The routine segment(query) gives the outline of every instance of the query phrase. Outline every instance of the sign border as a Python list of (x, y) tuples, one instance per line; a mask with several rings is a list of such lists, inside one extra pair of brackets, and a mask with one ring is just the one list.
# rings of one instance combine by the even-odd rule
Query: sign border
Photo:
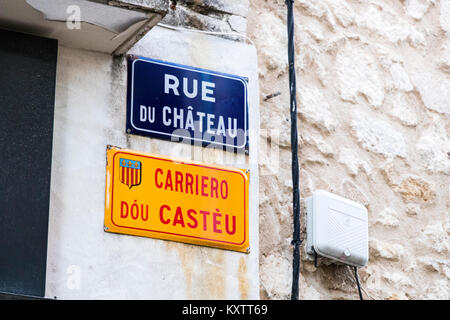
[[(238, 76), (225, 73), (222, 73), (204, 69), (179, 64), (133, 55), (128, 55), (128, 62), (131, 62), (131, 72), (129, 72), (128, 83), (131, 77), (131, 86), (128, 93), (127, 98), (129, 105), (127, 108), (127, 131), (130, 129), (134, 129), (136, 134), (145, 135), (141, 133), (143, 131), (156, 135), (152, 137), (159, 135), (166, 136), (162, 139), (168, 139), (174, 137), (182, 139), (189, 139), (192, 145), (195, 140), (201, 142), (203, 146), (213, 144), (226, 149), (228, 147), (234, 150), (248, 150), (249, 146), (248, 135), (248, 78)], [(214, 141), (207, 141), (193, 137), (189, 137), (152, 130), (139, 128), (133, 123), (134, 81), (134, 64), (139, 61), (157, 64), (165, 66), (174, 67), (179, 69), (198, 72), (210, 75), (217, 76), (241, 82), (244, 86), (244, 126), (245, 136), (243, 145), (238, 146), (225, 143), (218, 143)]]
[[(129, 150), (111, 146), (107, 146), (106, 184), (105, 209), (105, 231), (132, 235), (136, 234), (125, 233), (120, 229), (130, 229), (137, 230), (141, 232), (147, 232), (180, 237), (180, 239), (168, 239), (151, 235), (136, 235), (155, 239), (166, 240), (224, 249), (242, 252), (249, 252), (249, 239), (248, 234), (249, 214), (248, 210), (249, 200), (246, 186), (250, 183), (248, 173), (244, 173), (241, 169), (230, 168), (214, 165), (210, 165), (194, 161), (188, 161), (168, 157), (160, 156), (143, 152)], [(117, 155), (128, 155), (141, 157), (163, 161), (173, 162), (179, 164), (206, 168), (215, 170), (224, 171), (237, 174), (243, 178), (244, 182), (244, 212), (243, 216), (244, 222), (244, 236), (242, 242), (238, 243), (222, 240), (218, 240), (202, 237), (169, 232), (134, 227), (122, 226), (116, 223), (113, 218), (114, 184), (114, 173), (115, 159)], [(120, 230), (111, 230), (109, 225), (106, 220), (107, 215), (112, 225)], [(107, 152), (112, 149), (114, 153), (111, 158)], [(190, 241), (183, 241), (182, 238), (195, 239)], [(210, 241), (205, 243), (199, 241)], [(230, 247), (235, 245), (235, 249)]]

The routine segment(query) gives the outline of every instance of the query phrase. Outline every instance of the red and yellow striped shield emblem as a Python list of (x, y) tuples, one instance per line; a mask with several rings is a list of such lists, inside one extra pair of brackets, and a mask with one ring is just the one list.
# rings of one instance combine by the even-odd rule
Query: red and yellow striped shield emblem
[(122, 183), (126, 185), (130, 188), (138, 185), (141, 183), (142, 171), (142, 166), (140, 161), (130, 160), (121, 158), (119, 164), (120, 162), (119, 178)]

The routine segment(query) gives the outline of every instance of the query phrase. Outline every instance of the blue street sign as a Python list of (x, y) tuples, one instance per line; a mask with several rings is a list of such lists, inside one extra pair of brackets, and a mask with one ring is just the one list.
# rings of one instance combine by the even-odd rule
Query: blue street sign
[(176, 141), (189, 142), (196, 145), (207, 146), (211, 145), (231, 151), (248, 150), (248, 127), (247, 78), (146, 58), (135, 56), (129, 56), (128, 64), (127, 122), (126, 127), (128, 133), (141, 135)]

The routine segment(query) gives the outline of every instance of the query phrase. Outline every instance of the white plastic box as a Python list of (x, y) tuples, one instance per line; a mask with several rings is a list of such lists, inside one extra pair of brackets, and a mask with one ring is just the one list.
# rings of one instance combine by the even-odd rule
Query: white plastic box
[(346, 264), (358, 267), (362, 267), (366, 265), (368, 261), (368, 213), (366, 208), (362, 205), (355, 202), (322, 190), (316, 190), (312, 196), (306, 199), (307, 213), (307, 250), (308, 254), (317, 254)]

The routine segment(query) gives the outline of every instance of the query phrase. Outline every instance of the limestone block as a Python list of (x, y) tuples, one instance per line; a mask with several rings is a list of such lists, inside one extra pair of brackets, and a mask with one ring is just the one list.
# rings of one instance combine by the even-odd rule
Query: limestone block
[(389, 227), (397, 227), (401, 224), (398, 218), (398, 215), (394, 209), (387, 207), (389, 208), (385, 208), (382, 212), (380, 212), (377, 222), (378, 223), (384, 226)]
[(436, 198), (436, 194), (431, 184), (418, 177), (409, 176), (401, 181), (401, 183), (395, 189), (400, 193), (402, 197), (405, 202), (431, 202)]
[(382, 103), (384, 96), (384, 84), (380, 74), (374, 57), (366, 48), (359, 46), (354, 46), (348, 43), (338, 52), (336, 59), (336, 71), (338, 84), (341, 98), (344, 100), (356, 103), (356, 99), (359, 94), (364, 95), (367, 99), (369, 103), (375, 107), (379, 107)]
[(290, 297), (290, 293), (292, 269), (292, 263), (291, 259), (279, 253), (272, 253), (267, 256), (263, 257), (260, 265), (261, 279), (261, 287), (265, 290), (268, 297), (272, 299), (287, 299)]
[(355, 290), (354, 276), (346, 265), (338, 264), (331, 264), (329, 265), (321, 265), (318, 271), (324, 285), (329, 289), (333, 290), (337, 290), (345, 292), (354, 292)]
[(288, 66), (287, 52), (286, 45), (287, 41), (286, 28), (284, 23), (278, 16), (268, 13), (262, 13), (255, 27), (258, 31), (253, 37), (255, 43), (258, 49), (260, 60), (265, 68), (261, 72), (266, 75), (268, 71), (278, 71), (279, 74), (285, 72)]
[(386, 4), (379, 4), (371, 3), (356, 17), (356, 23), (359, 27), (368, 29), (368, 30), (377, 34), (388, 41), (394, 43), (405, 42), (409, 42), (412, 46), (416, 47), (419, 45), (425, 45), (425, 38), (424, 34), (408, 23), (405, 19), (400, 16), (390, 7)]
[(442, 46), (440, 52), (440, 56), (438, 59), (437, 64), (440, 69), (441, 70), (447, 73), (450, 73), (450, 40), (447, 39)]
[(318, 290), (317, 291), (313, 285), (311, 285), (307, 284), (301, 276), (300, 281), (300, 286), (299, 284), (300, 290), (300, 299), (303, 300), (319, 300), (324, 299)]
[(333, 14), (328, 6), (324, 1), (306, 0), (297, 0), (297, 4), (304, 10), (304, 13), (318, 18), (322, 20), (325, 23), (333, 30), (336, 28), (336, 21)]
[(412, 287), (413, 285), (412, 281), (409, 277), (404, 274), (400, 272), (384, 272), (383, 275), (383, 279), (387, 281), (389, 284), (394, 285), (397, 287), (403, 288), (408, 287)]
[(398, 185), (397, 180), (398, 178), (397, 173), (395, 169), (394, 164), (392, 159), (388, 159), (386, 162), (380, 165), (380, 172), (384, 179), (386, 183), (390, 186), (394, 186), (394, 187)]
[(339, 152), (338, 158), (338, 162), (345, 165), (353, 176), (355, 176), (361, 171), (362, 171), (370, 175), (372, 171), (371, 165), (367, 162), (361, 159), (361, 158), (355, 150), (351, 148), (342, 148)]
[(323, 155), (327, 157), (331, 157), (334, 153), (333, 148), (330, 144), (326, 143), (322, 138), (315, 135), (309, 135), (309, 134), (302, 137), (304, 142), (308, 144), (316, 147)]
[(436, 72), (429, 70), (423, 70), (422, 72), (416, 73), (410, 77), (414, 85), (417, 89), (426, 107), (431, 110), (437, 112), (445, 114), (450, 114), (450, 79)]
[(430, 286), (426, 289), (426, 293), (424, 297), (425, 299), (434, 300), (448, 300), (449, 298), (449, 284), (448, 280), (444, 279), (442, 280), (438, 280), (436, 281)]
[(437, 253), (446, 254), (449, 252), (449, 241), (448, 236), (443, 227), (441, 223), (435, 223), (437, 224), (432, 224), (425, 227), (422, 233), (423, 237), (422, 241), (425, 243)]
[(448, 154), (450, 150), (450, 141), (443, 125), (444, 124), (437, 121), (435, 125), (422, 132), (416, 144), (416, 149), (422, 163), (427, 169), (434, 173), (440, 172), (446, 174), (450, 174), (450, 162)]
[(411, 91), (413, 88), (408, 75), (402, 65), (398, 63), (393, 63), (390, 68), (390, 73), (393, 79), (394, 84), (394, 88), (406, 91)]
[(303, 118), (321, 130), (327, 133), (331, 132), (335, 130), (337, 126), (337, 122), (331, 112), (331, 108), (327, 101), (324, 97), (319, 88), (311, 84), (302, 83), (298, 88), (298, 92), (300, 99), (300, 106), (298, 107), (298, 111)]
[(427, 0), (405, 0), (405, 5), (406, 13), (413, 18), (417, 20), (420, 20), (425, 14), (430, 6), (432, 2), (433, 1)]
[(449, 278), (448, 271), (450, 264), (450, 262), (446, 260), (432, 257), (430, 256), (425, 256), (418, 259), (419, 262), (427, 271), (440, 273), (442, 272), (446, 274), (447, 278)]
[(450, 33), (450, 0), (441, 0), (440, 3), (441, 8), (440, 9), (440, 25), (443, 30)]
[(382, 241), (374, 239), (369, 239), (369, 251), (371, 255), (376, 258), (383, 258), (387, 260), (398, 261), (401, 259), (405, 251), (404, 247), (400, 244), (386, 241)]
[(395, 129), (388, 123), (383, 120), (369, 116), (369, 115), (359, 111), (354, 111), (352, 114), (352, 120), (351, 122), (352, 132), (359, 142), (366, 150), (383, 155), (388, 158), (395, 158), (396, 156), (403, 157), (407, 157), (407, 147), (403, 135)]
[(413, 127), (419, 125), (419, 119), (418, 110), (419, 108), (417, 100), (415, 96), (410, 94), (405, 93), (400, 91), (397, 91), (392, 95), (387, 96), (384, 104), (383, 109), (391, 116), (402, 123), (403, 125)]
[(336, 19), (343, 27), (347, 27), (352, 24), (354, 23), (355, 15), (354, 9), (352, 7), (347, 1), (341, 0), (327, 0), (327, 2), (332, 12), (336, 18)]
[(405, 209), (405, 213), (409, 216), (417, 216), (420, 211), (420, 207), (416, 204), (408, 204)]

